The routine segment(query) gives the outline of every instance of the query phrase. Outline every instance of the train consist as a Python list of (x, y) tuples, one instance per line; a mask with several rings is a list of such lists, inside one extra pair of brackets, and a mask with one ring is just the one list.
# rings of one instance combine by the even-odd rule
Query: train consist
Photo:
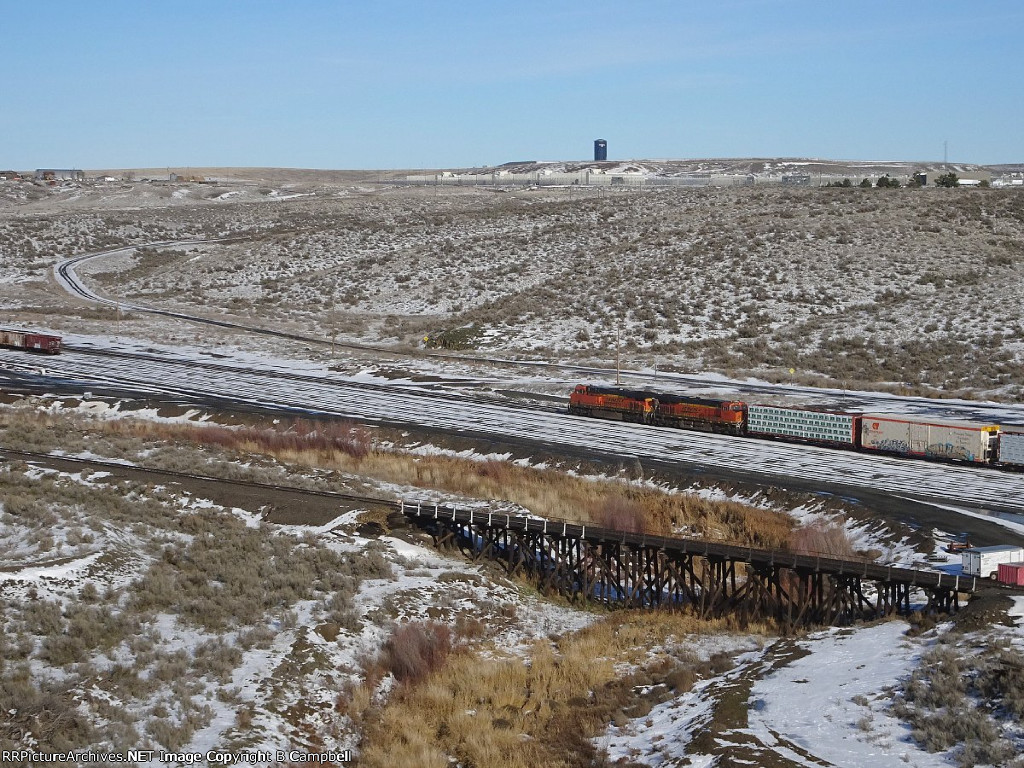
[(60, 353), (62, 346), (62, 337), (54, 335), (21, 330), (0, 329), (0, 346), (10, 347), (43, 353), (54, 354)]
[(577, 415), (749, 437), (787, 440), (866, 452), (995, 466), (1024, 470), (1024, 427), (1007, 427), (977, 422), (916, 418), (887, 414), (855, 413), (758, 405), (737, 401), (578, 384), (570, 395), (569, 412)]

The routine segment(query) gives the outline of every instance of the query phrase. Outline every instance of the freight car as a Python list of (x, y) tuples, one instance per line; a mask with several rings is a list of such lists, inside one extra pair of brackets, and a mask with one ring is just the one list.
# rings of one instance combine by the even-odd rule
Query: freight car
[(975, 422), (963, 421), (911, 419), (894, 415), (862, 414), (860, 447), (864, 450), (921, 458), (964, 461), (969, 463), (988, 464), (995, 460), (1000, 426)]
[(854, 449), (858, 444), (858, 416), (854, 414), (769, 406), (749, 405), (747, 409), (747, 421), (746, 430), (749, 435), (799, 440), (831, 447), (841, 446)]
[(62, 339), (58, 336), (21, 330), (0, 329), (0, 346), (5, 346), (51, 354), (57, 354), (61, 351)]
[(1001, 430), (998, 442), (998, 461), (1002, 466), (1015, 469), (1024, 469), (1024, 428), (1018, 427), (1012, 427)]

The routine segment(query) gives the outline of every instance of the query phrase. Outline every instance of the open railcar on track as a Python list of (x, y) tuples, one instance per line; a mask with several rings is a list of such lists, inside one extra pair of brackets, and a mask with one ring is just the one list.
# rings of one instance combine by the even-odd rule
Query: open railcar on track
[(22, 330), (0, 329), (0, 346), (4, 346), (51, 354), (57, 354), (61, 351), (62, 343), (62, 337), (49, 334), (38, 333)]
[(748, 405), (746, 431), (748, 435), (801, 441), (833, 447), (855, 448), (858, 444), (859, 418), (855, 414), (770, 406)]

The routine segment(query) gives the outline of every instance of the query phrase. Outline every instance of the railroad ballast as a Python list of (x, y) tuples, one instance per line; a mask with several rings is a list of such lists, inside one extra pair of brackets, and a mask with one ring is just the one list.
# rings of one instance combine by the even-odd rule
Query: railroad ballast
[(929, 459), (1024, 469), (1024, 427), (1007, 427), (986, 423), (851, 412), (841, 412), (750, 404), (740, 401), (688, 396), (580, 384), (571, 393), (568, 409), (571, 414), (660, 426), (732, 434), (739, 436), (796, 441), (827, 447)]
[(22, 330), (0, 329), (0, 346), (4, 346), (51, 354), (58, 354), (62, 347), (62, 337), (54, 335)]

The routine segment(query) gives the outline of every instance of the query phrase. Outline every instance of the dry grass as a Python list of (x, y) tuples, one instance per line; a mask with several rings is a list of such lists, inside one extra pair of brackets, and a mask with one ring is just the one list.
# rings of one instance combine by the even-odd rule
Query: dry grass
[[(238, 464), (250, 464), (253, 456), (271, 457), (279, 463), (361, 476), (396, 485), (428, 489), (487, 501), (508, 500), (546, 518), (598, 524), (616, 529), (662, 535), (681, 534), (763, 548), (786, 549), (794, 526), (787, 514), (728, 501), (708, 500), (692, 494), (674, 493), (612, 479), (595, 480), (571, 476), (556, 470), (531, 468), (504, 461), (482, 461), (438, 455), (422, 456), (375, 447), (368, 429), (348, 422), (321, 423), (302, 420), (268, 427), (253, 426), (232, 428), (216, 425), (179, 424), (127, 419), (99, 422), (67, 417), (9, 411), (0, 413), (0, 427), (7, 440), (38, 450), (86, 450), (131, 458), (144, 454), (138, 463), (165, 469), (196, 471), (233, 478), (254, 477), (254, 469), (240, 470)], [(226, 462), (216, 455), (200, 457), (182, 448), (211, 447), (227, 453)], [(256, 480), (284, 482), (273, 474), (257, 473)]]
[(281, 462), (362, 475), (393, 484), (438, 490), (484, 500), (506, 499), (547, 518), (601, 524), (615, 529), (669, 535), (682, 531), (692, 535), (765, 548), (786, 548), (793, 524), (785, 513), (755, 508), (734, 502), (709, 500), (690, 494), (675, 494), (613, 480), (586, 480), (553, 470), (538, 469), (501, 461), (480, 461), (444, 456), (418, 456), (396, 451), (375, 450), (367, 429), (347, 423), (324, 424), (301, 421), (269, 428), (230, 428), (128, 421), (104, 423), (103, 430), (163, 442), (210, 445), (242, 453), (269, 454)]
[[(531, 646), (527, 659), (503, 658), (461, 650), (450, 657), (448, 664), (416, 685), (401, 689), (382, 710), (371, 707), (366, 690), (353, 693), (349, 712), (366, 722), (360, 764), (367, 767), (400, 765), (447, 766), (452, 756), (462, 765), (507, 768), (601, 765), (601, 756), (590, 741), (616, 717), (637, 703), (636, 685), (683, 689), (696, 678), (714, 673), (711, 666), (685, 654), (679, 659), (662, 652), (651, 657), (648, 650), (689, 635), (729, 631), (733, 627), (727, 619), (705, 622), (683, 615), (622, 612), (556, 642), (540, 641)], [(622, 674), (622, 664), (634, 666), (635, 673)]]
[(793, 529), (790, 536), (789, 549), (796, 554), (823, 555), (843, 559), (855, 559), (858, 554), (845, 528), (841, 524), (834, 522), (816, 521)]

